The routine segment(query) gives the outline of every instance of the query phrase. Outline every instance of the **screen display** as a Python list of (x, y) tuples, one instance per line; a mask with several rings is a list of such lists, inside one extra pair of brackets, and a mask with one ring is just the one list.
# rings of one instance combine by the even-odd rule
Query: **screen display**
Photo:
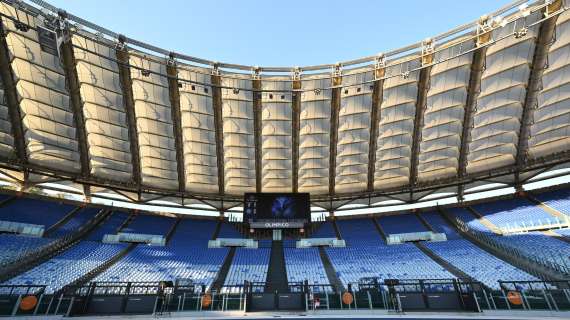
[(309, 220), (310, 216), (310, 198), (308, 193), (245, 193), (245, 199), (244, 214), (249, 221), (268, 221), (272, 220), (276, 221), (295, 220)]

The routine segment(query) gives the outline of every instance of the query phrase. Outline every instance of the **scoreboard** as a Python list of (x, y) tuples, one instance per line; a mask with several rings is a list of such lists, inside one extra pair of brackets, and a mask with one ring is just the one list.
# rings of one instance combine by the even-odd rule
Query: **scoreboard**
[(310, 220), (310, 197), (309, 193), (246, 193), (244, 196), (244, 212), (245, 218), (249, 221), (251, 228), (303, 228), (305, 223)]

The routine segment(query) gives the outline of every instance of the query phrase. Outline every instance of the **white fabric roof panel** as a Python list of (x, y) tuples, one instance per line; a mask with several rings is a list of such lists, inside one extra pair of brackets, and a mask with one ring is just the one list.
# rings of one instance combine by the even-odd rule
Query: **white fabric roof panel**
[[(241, 194), (245, 192), (256, 192), (255, 154), (253, 100), (252, 87), (252, 83), (251, 79), (239, 79), (222, 77), (222, 86), (227, 88), (222, 88), (222, 104), (224, 160), (224, 184), (226, 193), (233, 194)], [(250, 90), (240, 90), (240, 88), (245, 89)]]
[(261, 83), (263, 92), (261, 97), (262, 101), (261, 119), (262, 133), (261, 143), (262, 151), (262, 161), (261, 165), (262, 169), (262, 192), (292, 192), (292, 96), (290, 92), (272, 92), (269, 90), (290, 90), (292, 85), (291, 81), (276, 81), (268, 80)]
[[(136, 53), (131, 53), (128, 58), (131, 65), (131, 75), (135, 114), (137, 125), (142, 184), (163, 189), (178, 189), (178, 176), (176, 158), (176, 151), (167, 77), (165, 64), (156, 57), (149, 57)], [(151, 71), (147, 76), (141, 69)]]
[(533, 59), (538, 26), (529, 28), (527, 34), (521, 37), (506, 36), (510, 33), (522, 27), (539, 19), (540, 15), (534, 14), (506, 25), (493, 31), (492, 38), (497, 41), (487, 49), (485, 60), (485, 67), (481, 80), (481, 89), (476, 104), (473, 117), (473, 124), (468, 145), (469, 151), (467, 159), (467, 173), (475, 173), (514, 164), (515, 159), (523, 107), (526, 96), (526, 88), (530, 73), (531, 64)]
[(372, 102), (372, 95), (373, 87), (372, 83), (363, 83), (374, 80), (373, 72), (370, 71), (362, 73), (344, 75), (342, 80), (344, 85), (359, 84), (354, 86), (345, 87), (341, 89), (341, 103), (339, 113), (336, 162), (335, 191), (339, 193), (364, 191), (367, 187), (368, 175), (368, 161), (370, 134), (370, 129)]
[(418, 89), (419, 71), (410, 71), (419, 67), (420, 59), (413, 59), (386, 67), (385, 76), (389, 78), (384, 79), (382, 103), (380, 109), (380, 118), (379, 122), (374, 181), (375, 190), (406, 185), (409, 181), (412, 148), (413, 130)]
[(12, 134), (12, 126), (10, 120), (9, 114), (8, 107), (5, 95), (5, 87), (0, 76), (0, 157), (11, 158), (15, 155), (14, 144), (14, 140)]
[[(28, 158), (31, 163), (41, 165), (58, 170), (76, 172), (80, 170), (79, 154), (73, 115), (70, 109), (69, 100), (64, 73), (59, 58), (44, 50), (40, 46), (36, 29), (31, 29), (26, 32), (12, 30), (17, 30), (12, 22), (2, 19), (9, 31), (6, 37), (16, 87), (19, 97), (21, 113)], [(2, 5), (0, 11), (5, 14), (17, 17), (33, 26), (42, 24), (43, 22), (21, 11), (16, 12), (14, 8)]]
[(418, 181), (421, 182), (452, 177), (457, 175), (465, 106), (466, 105), (472, 59), (472, 53), (464, 54), (456, 58), (449, 58), (474, 48), (474, 44), (461, 43), (442, 49), (436, 48), (437, 51), (434, 56), (435, 61), (445, 61), (434, 65), (431, 69), (429, 87), (424, 115), (418, 159)]
[(539, 94), (537, 107), (533, 113), (530, 128), (529, 147), (528, 151), (531, 158), (540, 157), (559, 152), (570, 150), (570, 11), (564, 11), (557, 19), (555, 33), (555, 40), (549, 48), (547, 65), (542, 77), (542, 89)]
[(80, 94), (83, 105), (83, 112), (86, 128), (91, 174), (98, 177), (125, 182), (132, 180), (132, 161), (130, 147), (130, 142), (119, 74), (119, 69), (114, 52), (110, 48), (79, 35), (73, 35), (72, 40), (74, 56), (76, 60), (76, 70), (80, 87)]
[(218, 182), (217, 159), (216, 152), (216, 140), (212, 91), (211, 86), (194, 84), (186, 81), (193, 81), (201, 83), (210, 84), (211, 80), (210, 75), (196, 72), (182, 68), (178, 68), (178, 77), (184, 81), (179, 81), (180, 107), (183, 141), (185, 174), (186, 176), (186, 190), (197, 192), (207, 192), (216, 193), (219, 191)]
[(316, 194), (325, 194), (329, 192), (330, 141), (330, 124), (332, 91), (328, 89), (331, 85), (331, 79), (308, 79), (301, 82), (301, 89), (304, 90), (301, 95), (300, 129), (299, 140), (299, 155), (298, 188), (299, 192), (308, 192)]

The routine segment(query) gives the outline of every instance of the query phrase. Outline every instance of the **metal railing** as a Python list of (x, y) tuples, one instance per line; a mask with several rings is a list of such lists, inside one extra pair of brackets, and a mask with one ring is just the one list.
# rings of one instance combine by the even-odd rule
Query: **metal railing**
[[(477, 282), (454, 279), (428, 279), (400, 280), (396, 284), (378, 280), (347, 284), (347, 290), (339, 291), (329, 285), (315, 285), (292, 283), (289, 287), (303, 295), (305, 312), (318, 312), (324, 310), (381, 310), (399, 312), (408, 310), (410, 296), (421, 297), (426, 300), (445, 295), (456, 300), (460, 310), (479, 312), (487, 310), (527, 310), (570, 311), (570, 280), (549, 282), (539, 281), (499, 281), (499, 289), (489, 289)], [(227, 288), (237, 290), (222, 290), (210, 292), (200, 285), (166, 287), (158, 282), (118, 283), (106, 282), (64, 290), (57, 294), (45, 294), (45, 286), (0, 286), (0, 316), (32, 316), (59, 315), (70, 316), (86, 314), (89, 298), (94, 299), (125, 297), (135, 298), (128, 301), (138, 300), (151, 301), (148, 312), (158, 315), (176, 312), (214, 311), (221, 312), (232, 311), (245, 312), (249, 310), (249, 300), (252, 292), (249, 284)], [(425, 310), (438, 309), (438, 305), (425, 304)]]

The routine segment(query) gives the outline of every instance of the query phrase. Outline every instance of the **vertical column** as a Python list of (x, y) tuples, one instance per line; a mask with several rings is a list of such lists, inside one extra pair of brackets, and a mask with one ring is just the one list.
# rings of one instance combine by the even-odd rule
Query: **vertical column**
[[(517, 191), (522, 191), (522, 182), (520, 176), (520, 172), (526, 164), (528, 157), (529, 128), (533, 113), (538, 103), (537, 98), (542, 86), (542, 76), (546, 66), (549, 48), (553, 40), (556, 23), (556, 17), (552, 17), (541, 23), (533, 59), (525, 100), (523, 107), (521, 119), (520, 129), (518, 137), (515, 171), (515, 187)], [(548, 15), (548, 10), (545, 10), (545, 15)]]
[(262, 120), (262, 85), (260, 75), (260, 67), (255, 67), (253, 71), (253, 104), (254, 131), (255, 160), (255, 170), (256, 188), (256, 192), (262, 192)]
[(371, 193), (374, 189), (374, 176), (376, 160), (376, 154), (378, 135), (379, 132), (378, 127), (381, 116), (381, 108), (380, 108), (383, 95), (383, 87), (385, 72), (385, 54), (379, 54), (375, 62), (374, 78), (375, 80), (373, 86), (372, 100), (369, 147), (368, 166), (368, 172), (367, 191)]
[(214, 115), (214, 121), (216, 133), (216, 150), (217, 156), (218, 176), (218, 180), (219, 194), (222, 195), (225, 193), (224, 182), (224, 168), (223, 135), (223, 126), (222, 111), (223, 105), (222, 101), (221, 84), (221, 78), (219, 69), (217, 63), (212, 70), (212, 76), (211, 80), (212, 86), (213, 103)]
[(7, 101), (8, 109), (8, 114), (10, 121), (12, 134), (14, 138), (14, 146), (17, 159), (20, 163), (25, 164), (28, 162), (24, 133), (17, 92), (13, 73), (10, 64), (9, 52), (6, 40), (7, 32), (3, 17), (0, 21), (0, 74), (4, 87), (4, 93)]
[[(426, 106), (427, 93), (429, 88), (429, 79), (434, 56), (433, 52), (434, 48), (434, 43), (432, 39), (427, 39), (422, 42), (422, 51), (421, 62), (422, 68), (420, 72), (417, 97), (413, 131), (411, 155), (410, 180), (410, 189), (413, 190), (417, 183), (418, 175), (418, 167), (420, 147), (422, 127), (423, 127), (423, 119)], [(411, 200), (413, 200), (413, 195), (411, 195)]]
[(329, 169), (329, 197), (335, 194), (336, 163), (337, 151), (338, 129), (339, 115), (342, 85), (342, 66), (337, 63), (334, 67), (332, 74), (332, 90), (331, 109), (330, 132), (330, 146), (329, 148), (330, 152)]
[(470, 131), (473, 121), (473, 115), (478, 94), (480, 92), (481, 78), (485, 65), (486, 47), (481, 47), (491, 39), (491, 30), (489, 18), (486, 16), (482, 16), (479, 21), (477, 32), (476, 44), (479, 48), (474, 53), (472, 62), (468, 89), (464, 115), (458, 164), (458, 177), (459, 181), (457, 195), (459, 201), (463, 201), (464, 185), (462, 181), (466, 175), (468, 144)]
[(301, 99), (301, 73), (300, 68), (296, 67), (294, 70), (292, 78), (293, 78), (292, 87), (293, 92), (292, 97), (292, 181), (292, 186), (293, 192), (298, 192), (299, 168), (299, 145), (300, 121)]
[(171, 111), (173, 123), (175, 145), (176, 147), (176, 154), (177, 168), (179, 187), (179, 191), (183, 193), (186, 187), (186, 177), (184, 165), (184, 157), (183, 142), (182, 129), (180, 105), (180, 97), (178, 75), (175, 58), (173, 53), (171, 53), (167, 62), (167, 70), (169, 90), (169, 95), (171, 106)]
[(130, 143), (130, 148), (133, 164), (133, 181), (137, 188), (139, 200), (140, 200), (141, 186), (141, 171), (138, 138), (138, 133), (135, 114), (132, 87), (132, 81), (130, 71), (129, 53), (125, 43), (125, 38), (121, 35), (117, 44), (116, 55), (119, 66), (119, 73), (127, 118), (128, 128)]
[(78, 77), (76, 69), (76, 60), (75, 60), (69, 27), (66, 20), (66, 13), (62, 11), (59, 13), (60, 35), (64, 40), (60, 47), (67, 84), (70, 97), (71, 106), (73, 111), (73, 116), (76, 129), (76, 136), (78, 142), (81, 166), (81, 175), (84, 177), (88, 177), (91, 171), (89, 157), (85, 119), (83, 112), (83, 105), (80, 94), (80, 89)]

